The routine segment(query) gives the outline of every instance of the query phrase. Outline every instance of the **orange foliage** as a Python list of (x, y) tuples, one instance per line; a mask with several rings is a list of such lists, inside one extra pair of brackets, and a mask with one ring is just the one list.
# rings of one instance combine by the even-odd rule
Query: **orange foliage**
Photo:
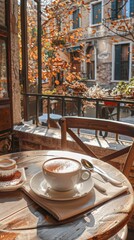
[[(62, 72), (65, 80), (71, 86), (76, 84), (81, 79), (81, 74), (77, 71), (77, 67), (74, 65), (84, 61), (90, 61), (90, 56), (83, 56), (83, 53), (82, 53), (84, 45), (81, 40), (83, 37), (83, 29), (81, 28), (74, 29), (70, 32), (73, 21), (70, 17), (76, 9), (84, 6), (88, 9), (90, 9), (87, 1), (81, 0), (68, 0), (67, 2), (62, 0), (55, 0), (50, 2), (42, 11), (42, 17), (43, 21), (42, 26), (42, 80), (48, 80), (50, 87), (54, 81), (56, 86), (61, 84), (57, 76)], [(37, 4), (33, 1), (27, 3), (30, 4), (29, 11), (27, 15), (28, 21), (27, 20), (28, 36), (28, 62), (29, 60), (28, 69), (28, 79), (30, 83), (37, 83), (38, 77), (38, 58), (37, 35), (37, 27), (38, 29), (37, 20)], [(66, 49), (79, 45), (81, 49), (77, 50), (80, 56), (73, 56), (73, 62), (65, 61), (65, 60), (61, 53), (63, 52), (69, 60), (70, 53)], [(79, 11), (78, 17), (81, 18), (82, 16)], [(94, 34), (97, 30), (93, 30)], [(71, 6), (73, 2), (73, 8)]]

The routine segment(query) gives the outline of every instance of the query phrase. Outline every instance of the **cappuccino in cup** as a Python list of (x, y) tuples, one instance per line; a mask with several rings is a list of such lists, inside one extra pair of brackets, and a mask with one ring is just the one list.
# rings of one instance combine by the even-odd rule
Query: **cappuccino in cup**
[(50, 159), (43, 163), (42, 169), (43, 169), (44, 176), (49, 186), (53, 189), (59, 191), (66, 191), (70, 190), (74, 188), (76, 184), (86, 181), (90, 178), (91, 174), (88, 170), (86, 170), (82, 169), (81, 163), (78, 161), (73, 159), (65, 158), (52, 158), (54, 159)]
[(45, 169), (48, 171), (56, 173), (68, 173), (79, 169), (79, 163), (75, 161), (73, 161), (69, 159), (56, 159), (54, 160), (48, 161), (43, 165), (45, 165)]

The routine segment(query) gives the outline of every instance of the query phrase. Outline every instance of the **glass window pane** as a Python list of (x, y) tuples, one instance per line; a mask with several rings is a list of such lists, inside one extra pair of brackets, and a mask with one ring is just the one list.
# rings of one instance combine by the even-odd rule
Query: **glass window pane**
[(5, 16), (5, 0), (0, 0), (0, 24), (1, 26), (5, 26), (6, 25)]
[(94, 4), (93, 7), (93, 15), (92, 24), (96, 24), (101, 22), (101, 1), (100, 3)]
[(111, 18), (112, 20), (117, 19), (117, 15), (118, 11), (117, 4), (116, 0), (112, 0), (114, 1), (111, 1)]
[(95, 80), (95, 61), (94, 48), (95, 47), (91, 46), (87, 48), (87, 53), (86, 51), (87, 55), (91, 56), (90, 57), (90, 62), (87, 62), (87, 78), (90, 79)]
[(5, 40), (1, 39), (0, 40), (0, 99), (6, 98), (8, 97), (7, 82), (7, 64), (6, 60), (7, 56), (6, 51), (6, 44)]
[[(127, 0), (125, 8), (126, 14), (127, 19), (129, 16), (130, 18), (130, 2), (128, 1)], [(133, 2), (134, 4), (134, 1)]]
[(129, 78), (129, 44), (124, 44), (122, 45), (121, 60), (121, 79), (124, 80), (128, 80)]
[(116, 1), (118, 0), (114, 0), (112, 1), (111, 2), (111, 16), (113, 20), (115, 19), (119, 19), (126, 18), (130, 17), (134, 15), (134, 0), (127, 0), (129, 1), (124, 0)]
[(115, 80), (128, 80), (129, 78), (129, 44), (119, 44), (115, 46)]
[(130, 0), (130, 8), (129, 13), (130, 11), (130, 17), (134, 17), (134, 0)]
[(73, 14), (73, 29), (79, 28), (79, 9), (78, 9), (74, 11)]

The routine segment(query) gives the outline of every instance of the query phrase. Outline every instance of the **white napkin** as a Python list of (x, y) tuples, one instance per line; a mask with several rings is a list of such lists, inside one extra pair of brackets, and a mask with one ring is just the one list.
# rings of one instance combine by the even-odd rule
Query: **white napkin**
[[(53, 215), (58, 221), (64, 220), (79, 214), (83, 213), (92, 209), (98, 205), (103, 203), (115, 197), (120, 195), (126, 191), (127, 191), (128, 187), (126, 186), (118, 187), (114, 186), (108, 182), (102, 182), (97, 180), (93, 176), (93, 180), (104, 187), (106, 189), (106, 193), (104, 194), (99, 191), (95, 188), (94, 188), (85, 196), (78, 199), (66, 201), (55, 201), (46, 199), (39, 196), (33, 192), (30, 188), (29, 182), (23, 185), (22, 189), (29, 197), (43, 208)], [(99, 180), (101, 178), (100, 177), (97, 173), (95, 176), (96, 178), (96, 175)]]

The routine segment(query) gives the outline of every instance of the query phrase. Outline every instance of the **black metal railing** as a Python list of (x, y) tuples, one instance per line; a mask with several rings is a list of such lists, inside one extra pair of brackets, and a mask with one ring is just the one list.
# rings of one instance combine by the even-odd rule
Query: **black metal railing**
[(121, 99), (105, 98), (101, 99), (95, 98), (90, 98), (78, 96), (48, 95), (44, 94), (28, 93), (27, 94), (23, 94), (23, 98), (25, 98), (25, 101), (30, 103), (30, 99), (34, 98), (34, 102), (33, 106), (34, 110), (34, 114), (30, 114), (30, 111), (33, 112), (31, 108), (29, 108), (29, 115), (31, 120), (35, 121), (35, 122), (38, 127), (39, 121), (39, 116), (43, 114), (44, 113), (46, 113), (48, 117), (48, 124), (49, 122), (51, 113), (58, 114), (62, 116), (69, 115), (83, 116), (100, 118), (109, 118), (114, 119), (118, 121), (121, 121), (121, 112), (123, 115), (123, 111), (124, 112), (126, 116), (133, 116), (134, 112), (134, 100), (132, 99)]

